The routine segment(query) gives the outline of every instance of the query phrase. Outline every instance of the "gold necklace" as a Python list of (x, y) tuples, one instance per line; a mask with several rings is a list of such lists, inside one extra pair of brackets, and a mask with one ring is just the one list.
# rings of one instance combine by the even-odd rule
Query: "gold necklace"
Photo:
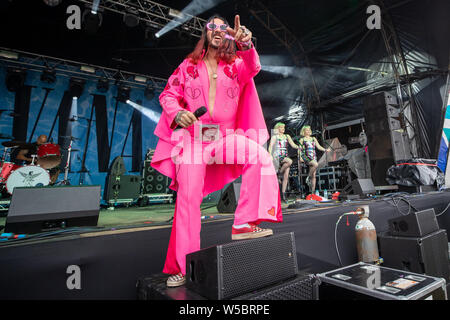
[(206, 58), (205, 62), (206, 60), (206, 63), (210, 68), (213, 73), (212, 76), (213, 79), (217, 79), (217, 73), (214, 71), (213, 70), (212, 66), (210, 65), (208, 60)]

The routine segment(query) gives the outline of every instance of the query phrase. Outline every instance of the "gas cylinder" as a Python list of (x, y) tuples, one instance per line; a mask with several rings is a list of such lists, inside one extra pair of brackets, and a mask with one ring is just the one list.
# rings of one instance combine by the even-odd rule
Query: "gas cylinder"
[(379, 253), (378, 249), (377, 240), (376, 230), (374, 225), (369, 219), (369, 213), (368, 206), (363, 206), (362, 208), (358, 208), (356, 211), (359, 216), (359, 219), (355, 227), (356, 240), (358, 259), (360, 262), (371, 263), (375, 263), (379, 261)]

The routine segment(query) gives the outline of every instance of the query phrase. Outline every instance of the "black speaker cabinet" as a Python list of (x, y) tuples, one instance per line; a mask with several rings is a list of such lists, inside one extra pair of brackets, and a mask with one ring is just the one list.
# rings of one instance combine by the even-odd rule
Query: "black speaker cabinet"
[(371, 171), (374, 184), (377, 186), (388, 184), (385, 180), (387, 169), (397, 161), (412, 158), (410, 142), (404, 124), (403, 115), (400, 111), (400, 107), (395, 96), (387, 92), (380, 92), (375, 94), (365, 97), (363, 102), (364, 108), (364, 114), (371, 167)]
[(364, 198), (368, 195), (374, 195), (376, 192), (372, 179), (355, 179), (342, 190), (340, 197), (341, 200), (351, 200), (355, 199)]
[(217, 206), (218, 213), (234, 213), (237, 207), (240, 195), (241, 182), (238, 182), (234, 181), (234, 182), (228, 185), (225, 189), (221, 196)]
[(439, 230), (439, 228), (435, 213), (433, 208), (425, 210), (416, 212), (403, 216), (388, 220), (390, 234), (394, 236), (415, 237), (421, 237)]
[(233, 242), (201, 250), (187, 255), (186, 265), (187, 269), (187, 280), (186, 287), (204, 297), (215, 300), (227, 299), (248, 293), (296, 276), (298, 271), (294, 233), (285, 233), (262, 238)]
[(98, 184), (91, 186), (70, 186), (48, 187), (38, 187), (32, 188), (20, 187), (14, 188), (6, 221), (5, 232), (9, 232), (19, 234), (30, 234), (53, 229), (74, 227), (81, 226), (97, 226), (98, 218), (100, 207), (100, 196), (101, 188)]
[(376, 192), (372, 179), (356, 179), (351, 182), (353, 193), (355, 194), (362, 195), (375, 194)]
[(378, 235), (378, 239), (380, 255), (384, 260), (384, 266), (402, 270), (425, 274), (432, 276), (439, 277), (449, 280), (449, 260), (448, 243), (446, 231), (442, 229), (422, 237), (400, 237), (391, 235), (387, 233)]
[(168, 177), (165, 176), (160, 173), (151, 166), (151, 161), (149, 160), (144, 161), (142, 180), (142, 194), (166, 194), (168, 191), (168, 186), (170, 185)]
[(284, 300), (319, 300), (319, 282), (313, 274), (302, 274), (294, 278), (287, 280), (275, 285), (253, 292), (232, 299), (234, 300)]
[(103, 197), (105, 201), (121, 200), (126, 199), (133, 200), (138, 198), (140, 193), (141, 185), (141, 177), (137, 175), (121, 175), (117, 176), (109, 175), (106, 179), (104, 197)]
[[(300, 274), (295, 277), (267, 287), (234, 298), (231, 300), (318, 300), (319, 282), (313, 274)], [(166, 281), (169, 275), (160, 273), (147, 277), (139, 278), (136, 283), (138, 300), (206, 300), (206, 298), (191, 290), (183, 286), (172, 288), (167, 288)]]

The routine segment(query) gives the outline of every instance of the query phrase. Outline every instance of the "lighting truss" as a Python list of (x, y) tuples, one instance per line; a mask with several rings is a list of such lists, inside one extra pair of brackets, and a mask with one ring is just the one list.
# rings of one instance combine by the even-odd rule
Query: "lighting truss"
[[(140, 20), (147, 22), (147, 25), (161, 29), (175, 18), (168, 13), (173, 9), (164, 5), (148, 0), (105, 0), (100, 3), (99, 8), (124, 15), (127, 9), (131, 7), (138, 10)], [(189, 19), (181, 25), (174, 29), (178, 30), (182, 30), (190, 34), (195, 37), (200, 38), (205, 24), (206, 20), (198, 17), (183, 13), (183, 15), (187, 16)], [(78, 0), (86, 4), (92, 5), (94, 1), (90, 0)]]
[[(117, 69), (107, 68), (94, 65), (88, 65), (84, 63), (37, 54), (16, 50), (4, 48), (0, 47), (0, 51), (2, 50), (17, 54), (18, 59), (10, 59), (0, 56), (0, 66), (9, 67), (11, 66), (23, 68), (33, 71), (41, 72), (45, 70), (53, 70), (58, 75), (69, 77), (75, 77), (87, 80), (91, 80), (106, 79), (114, 83), (127, 85), (133, 88), (144, 89), (149, 85), (156, 89), (162, 90), (167, 82), (167, 79), (129, 72)], [(145, 82), (141, 81), (145, 78)]]
[[(254, 17), (284, 46), (288, 51), (297, 67), (302, 67), (302, 61), (307, 68), (311, 78), (312, 87), (315, 98), (315, 103), (320, 103), (320, 97), (314, 78), (307, 55), (301, 43), (293, 33), (266, 7), (260, 1), (255, 1), (253, 6), (249, 10)], [(303, 92), (306, 93), (305, 88), (303, 88)]]

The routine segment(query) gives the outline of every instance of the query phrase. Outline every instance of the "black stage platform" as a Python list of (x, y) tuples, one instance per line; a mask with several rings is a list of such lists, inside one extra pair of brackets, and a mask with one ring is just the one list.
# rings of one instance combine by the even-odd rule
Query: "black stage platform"
[[(170, 225), (163, 226), (114, 230), (103, 232), (84, 233), (44, 239), (17, 241), (0, 245), (0, 299), (137, 299), (136, 281), (140, 278), (161, 272), (170, 235)], [(438, 217), (439, 226), (450, 234), (450, 208), (447, 207), (450, 202), (450, 192), (435, 192), (427, 194), (404, 195), (338, 204), (324, 204), (307, 209), (284, 209), (284, 222), (277, 224), (262, 224), (273, 228), (275, 233), (294, 232), (295, 236), (299, 270), (304, 273), (319, 273), (328, 271), (340, 266), (336, 252), (334, 238), (335, 225), (339, 216), (354, 209), (363, 204), (370, 204), (370, 219), (374, 224), (378, 232), (386, 231), (388, 227), (387, 220), (415, 210), (434, 208), (437, 215), (447, 208), (448, 210)], [(349, 216), (349, 227), (343, 218), (338, 228), (338, 243), (343, 266), (357, 263), (357, 257), (354, 228), (357, 216)], [(232, 241), (231, 232), (232, 218), (221, 220), (206, 220), (202, 226), (202, 248)], [(80, 289), (69, 289), (67, 283), (74, 274), (68, 266), (79, 266), (79, 279)]]

